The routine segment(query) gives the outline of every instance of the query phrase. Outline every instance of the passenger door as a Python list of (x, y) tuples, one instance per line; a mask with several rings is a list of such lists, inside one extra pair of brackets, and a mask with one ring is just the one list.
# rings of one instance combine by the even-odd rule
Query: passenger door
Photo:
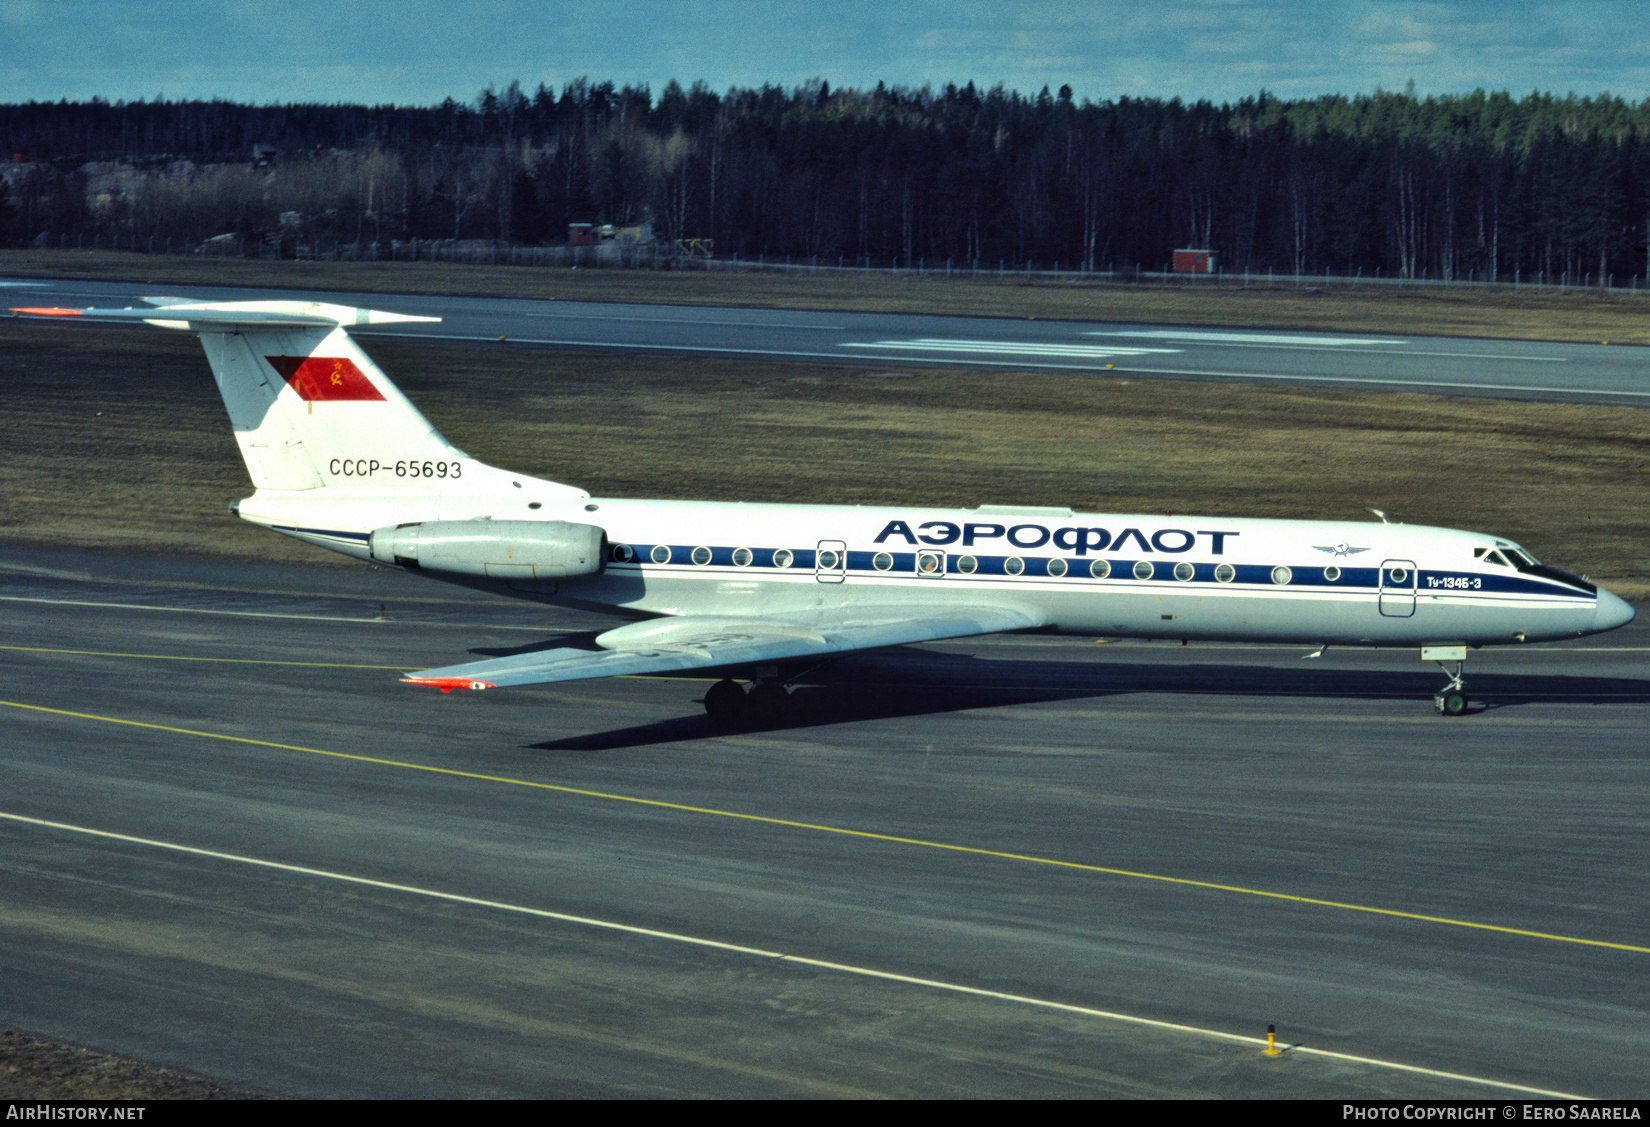
[(946, 574), (946, 553), (940, 550), (930, 549), (923, 549), (916, 554), (915, 563), (916, 574), (920, 578), (944, 578)]
[(1379, 606), (1381, 615), (1391, 617), (1412, 617), (1415, 610), (1418, 575), (1413, 561), (1387, 560), (1382, 563), (1380, 571)]
[(822, 583), (842, 583), (846, 577), (847, 555), (845, 542), (837, 540), (822, 540), (817, 543), (815, 562), (816, 580)]

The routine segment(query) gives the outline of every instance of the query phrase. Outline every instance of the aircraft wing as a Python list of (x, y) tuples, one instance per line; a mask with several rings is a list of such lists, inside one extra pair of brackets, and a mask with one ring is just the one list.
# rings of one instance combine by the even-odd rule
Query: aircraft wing
[(637, 622), (602, 634), (596, 640), (601, 649), (559, 648), (408, 673), (403, 681), (442, 688), (480, 689), (633, 674), (655, 673), (766, 663), (802, 657), (823, 656), (894, 645), (1033, 628), (1047, 624), (1047, 616), (1034, 608), (986, 606), (922, 606), (856, 607), (845, 616), (794, 614), (781, 617), (683, 616)]

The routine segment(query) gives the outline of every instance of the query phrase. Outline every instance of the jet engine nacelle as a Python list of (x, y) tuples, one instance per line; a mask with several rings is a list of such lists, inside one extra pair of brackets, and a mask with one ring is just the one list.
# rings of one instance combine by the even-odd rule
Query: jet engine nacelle
[(603, 570), (606, 554), (606, 533), (601, 527), (560, 521), (516, 521), (470, 520), (421, 522), (377, 529), (370, 536), (370, 554), (375, 561), (399, 566), (504, 579), (562, 579), (595, 574)]

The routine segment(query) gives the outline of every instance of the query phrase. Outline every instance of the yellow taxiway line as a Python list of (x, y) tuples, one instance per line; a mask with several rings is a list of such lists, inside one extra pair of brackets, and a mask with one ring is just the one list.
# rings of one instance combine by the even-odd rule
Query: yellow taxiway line
[(392, 666), (350, 663), (316, 662), (304, 662), (287, 660), (231, 658), (202, 656), (125, 653), (42, 647), (0, 645), (0, 651), (5, 651), (149, 660), (288, 666), (319, 668), (342, 668), (405, 671), (410, 667), (403, 665)]
[[(388, 882), (352, 874), (214, 850), (0, 811), (0, 820), (284, 872), (548, 920), (605, 931), (644, 936), (685, 945), (919, 987), (1256, 1047), (1268, 1045), (1269, 1039), (1032, 996), (990, 990), (963, 984), (726, 942), (722, 940), (492, 900), (418, 886)], [(1377, 1058), (1294, 1044), (1283, 1050), (1291, 1055), (1316, 1057), (1514, 1091), (1548, 1099), (1584, 1100), (1590, 1097)]]
[(701, 807), (660, 800), (323, 749), (1, 700), (0, 706), (64, 717), (295, 752), (395, 768), (586, 797), (699, 815), (730, 819), (867, 840), (1019, 862), (1293, 903), (1588, 947), (1650, 954), (1650, 946), (1571, 936), (1526, 929), (1201, 880), (1135, 871), (1081, 862), (901, 836), (742, 812)]

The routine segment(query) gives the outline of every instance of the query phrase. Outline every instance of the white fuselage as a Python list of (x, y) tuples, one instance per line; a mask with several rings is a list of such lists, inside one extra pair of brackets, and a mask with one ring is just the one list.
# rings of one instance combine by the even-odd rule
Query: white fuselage
[(1546, 567), (1539, 574), (1486, 560), (1485, 551), (1517, 545), (1478, 533), (1397, 524), (1073, 513), (1069, 510), (997, 506), (966, 510), (597, 499), (535, 494), (533, 478), (508, 494), (490, 497), (323, 496), (263, 491), (240, 505), (246, 519), (364, 559), (371, 530), (407, 521), (493, 519), (583, 522), (603, 528), (611, 549), (603, 573), (578, 579), (435, 576), (528, 599), (635, 616), (824, 614), (873, 604), (1001, 606), (1033, 609), (1057, 632), (1120, 637), (1320, 643), (1384, 646), (1511, 644), (1573, 637), (1621, 625), (1633, 616), (1625, 602)]

